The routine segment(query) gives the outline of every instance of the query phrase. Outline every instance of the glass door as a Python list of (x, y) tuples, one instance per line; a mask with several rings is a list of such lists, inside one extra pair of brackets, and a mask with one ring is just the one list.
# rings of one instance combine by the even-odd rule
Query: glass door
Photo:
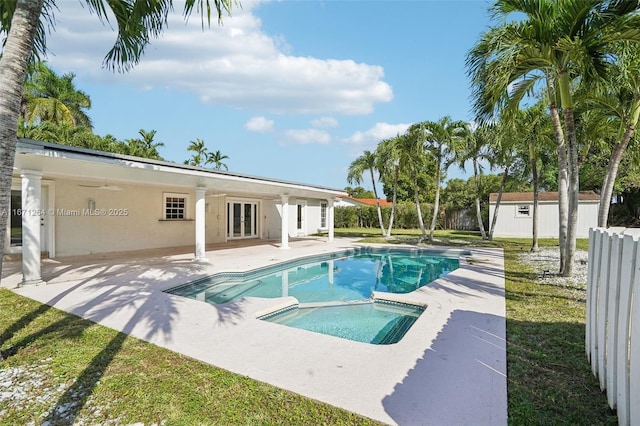
[(227, 203), (228, 219), (227, 230), (228, 238), (251, 238), (257, 236), (258, 204), (257, 202), (244, 201), (233, 201)]

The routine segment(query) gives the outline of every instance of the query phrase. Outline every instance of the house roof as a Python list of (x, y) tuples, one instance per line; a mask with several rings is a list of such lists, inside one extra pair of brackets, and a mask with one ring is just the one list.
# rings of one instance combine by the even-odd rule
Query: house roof
[[(533, 192), (506, 192), (502, 194), (501, 202), (533, 202)], [(593, 191), (579, 191), (579, 201), (599, 201), (601, 196)], [(539, 202), (554, 202), (558, 201), (558, 192), (539, 192), (538, 196)], [(489, 199), (490, 203), (493, 203), (497, 202), (498, 193), (491, 193)]]
[[(338, 198), (345, 200), (351, 201), (357, 204), (361, 204), (365, 205), (374, 206), (376, 205), (376, 198), (355, 198), (347, 196), (339, 196)], [(385, 199), (378, 199), (379, 203), (381, 207), (391, 207), (393, 204)]]
[(26, 139), (19, 139), (16, 149), (16, 157), (15, 168), (22, 169), (39, 170), (50, 176), (63, 176), (104, 182), (104, 180), (145, 184), (175, 186), (192, 188), (203, 187), (213, 194), (225, 192), (266, 197), (276, 197), (287, 194), (293, 196), (316, 198), (324, 198), (345, 195), (345, 191), (321, 186), (209, 169), (170, 162), (149, 159)]

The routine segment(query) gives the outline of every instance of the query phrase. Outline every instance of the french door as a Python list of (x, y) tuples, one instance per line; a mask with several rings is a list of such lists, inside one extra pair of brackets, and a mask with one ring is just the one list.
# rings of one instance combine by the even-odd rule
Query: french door
[(229, 239), (254, 238), (258, 236), (258, 202), (238, 200), (239, 201), (231, 201), (227, 202), (227, 236)]

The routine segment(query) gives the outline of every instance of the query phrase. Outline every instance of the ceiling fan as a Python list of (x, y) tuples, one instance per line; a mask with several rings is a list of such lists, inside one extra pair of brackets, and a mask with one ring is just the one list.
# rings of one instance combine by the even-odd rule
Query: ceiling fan
[(124, 189), (116, 185), (110, 185), (105, 181), (106, 182), (102, 185), (94, 185), (80, 184), (77, 186), (96, 189), (101, 190), (120, 191)]

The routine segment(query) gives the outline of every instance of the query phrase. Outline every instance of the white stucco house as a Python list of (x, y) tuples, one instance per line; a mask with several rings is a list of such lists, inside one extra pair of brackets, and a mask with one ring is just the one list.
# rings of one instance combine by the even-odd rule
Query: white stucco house
[(329, 241), (333, 239), (333, 214), (336, 197), (346, 195), (342, 190), (227, 172), (30, 140), (22, 139), (17, 144), (11, 194), (11, 209), (6, 232), (5, 253), (22, 253), (24, 283), (41, 282), (40, 269), (41, 253), (54, 257), (175, 247), (193, 246), (195, 260), (205, 260), (205, 244), (226, 242), (239, 239), (277, 239), (283, 249), (289, 248), (289, 238), (305, 236), (326, 230)]
[[(494, 232), (494, 237), (517, 237), (530, 238), (532, 234), (533, 212), (533, 192), (527, 192), (519, 193), (513, 192), (511, 193), (503, 193)], [(539, 192), (538, 234), (539, 238), (558, 238), (559, 234), (558, 192)], [(576, 236), (580, 238), (588, 238), (589, 229), (597, 226), (597, 219), (600, 195), (592, 191), (582, 191), (579, 196), (577, 231)], [(489, 199), (489, 219), (493, 219), (498, 193), (491, 193)]]

